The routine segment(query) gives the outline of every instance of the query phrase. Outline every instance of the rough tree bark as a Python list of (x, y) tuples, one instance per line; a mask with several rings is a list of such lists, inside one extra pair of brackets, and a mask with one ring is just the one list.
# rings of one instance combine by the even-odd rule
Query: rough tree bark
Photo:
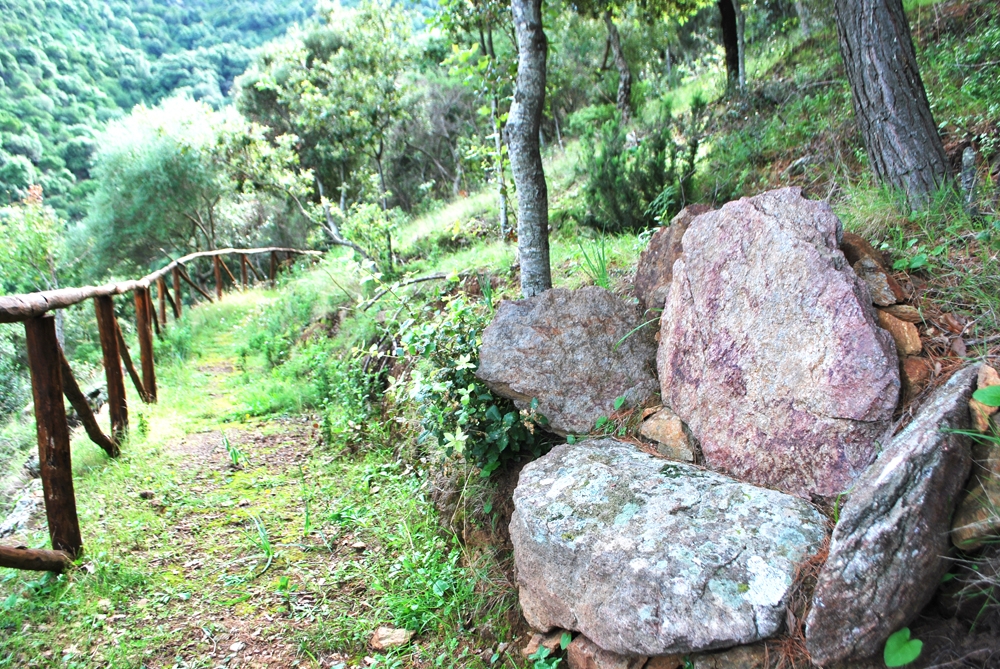
[(512, 11), (518, 46), (518, 68), (514, 95), (506, 128), (512, 171), (518, 196), (518, 247), (521, 269), (521, 289), (524, 297), (530, 297), (551, 288), (548, 230), (547, 189), (538, 139), (544, 101), (546, 78), (547, 41), (543, 30), (541, 14), (541, 0), (512, 0)]
[(621, 113), (623, 122), (628, 123), (631, 119), (632, 114), (631, 95), (632, 75), (621, 44), (620, 35), (615, 25), (610, 10), (605, 10), (602, 15), (608, 31), (608, 43), (613, 55), (616, 67), (619, 73), (619, 82), (617, 94), (617, 107)]
[(932, 194), (951, 180), (951, 172), (918, 69), (915, 52), (901, 0), (835, 0), (836, 22), (841, 53), (852, 92), (854, 110), (873, 170), (880, 181), (904, 191), (912, 209), (922, 209), (929, 203)]
[(717, 0), (720, 13), (722, 37), (725, 54), (725, 60), (727, 76), (727, 89), (734, 90), (739, 86), (739, 44), (737, 19), (732, 0)]

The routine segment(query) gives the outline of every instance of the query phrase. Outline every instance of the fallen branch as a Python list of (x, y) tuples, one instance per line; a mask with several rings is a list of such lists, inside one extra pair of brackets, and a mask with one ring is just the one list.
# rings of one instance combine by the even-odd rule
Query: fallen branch
[(34, 571), (46, 571), (60, 573), (72, 567), (72, 560), (66, 552), (52, 550), (19, 548), (0, 546), (0, 567)]

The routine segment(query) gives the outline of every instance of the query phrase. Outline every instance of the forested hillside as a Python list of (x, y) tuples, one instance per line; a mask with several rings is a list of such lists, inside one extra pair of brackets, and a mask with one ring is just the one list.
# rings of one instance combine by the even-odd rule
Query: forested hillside
[(254, 48), (282, 34), (293, 23), (302, 21), (313, 12), (312, 0), (284, 0), (277, 2), (102, 2), (95, 0), (69, 0), (58, 2), (5, 0), (0, 7), (4, 19), (0, 25), (0, 193), (4, 202), (18, 201), (33, 182), (43, 186), (49, 203), (63, 215), (75, 219), (83, 216), (94, 142), (104, 122), (128, 112), (136, 103), (154, 104), (172, 93), (184, 92), (215, 107), (223, 105), (234, 80), (249, 64)]

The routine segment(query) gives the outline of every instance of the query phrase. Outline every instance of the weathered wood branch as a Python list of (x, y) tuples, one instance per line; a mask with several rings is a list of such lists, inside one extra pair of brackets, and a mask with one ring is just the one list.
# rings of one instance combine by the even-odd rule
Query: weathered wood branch
[(254, 255), (276, 251), (297, 255), (322, 256), (323, 252), (280, 247), (266, 247), (268, 248), (236, 249), (231, 248), (191, 253), (140, 279), (108, 284), (101, 286), (89, 286), (74, 288), (65, 288), (26, 294), (0, 296), (0, 323), (19, 322), (39, 316), (51, 310), (65, 308), (94, 297), (121, 295), (131, 292), (138, 288), (147, 288), (158, 279), (167, 275), (176, 267), (181, 266), (195, 259), (236, 254)]
[(66, 552), (55, 550), (33, 549), (0, 546), (0, 567), (34, 571), (47, 571), (60, 573), (72, 567), (72, 560)]
[(150, 399), (145, 389), (134, 365), (132, 359), (120, 328), (116, 321), (115, 326), (121, 358), (135, 387), (141, 398), (146, 403), (150, 403)]
[(64, 353), (60, 347), (59, 351), (62, 376), (62, 389), (65, 396), (78, 415), (90, 440), (102, 448), (110, 457), (115, 458), (120, 454), (118, 445), (110, 438), (103, 433), (96, 419), (84, 394), (77, 383)]

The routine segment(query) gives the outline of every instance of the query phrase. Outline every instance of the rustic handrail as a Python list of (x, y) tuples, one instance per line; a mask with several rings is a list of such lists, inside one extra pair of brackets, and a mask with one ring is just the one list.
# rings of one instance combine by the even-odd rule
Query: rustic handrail
[[(193, 253), (178, 259), (138, 280), (78, 288), (70, 288), (0, 297), (0, 322), (24, 322), (39, 451), (40, 468), (50, 540), (54, 550), (29, 550), (0, 546), (0, 567), (58, 572), (68, 568), (83, 550), (72, 477), (70, 434), (63, 399), (64, 394), (76, 410), (91, 440), (113, 457), (119, 456), (121, 440), (128, 428), (128, 409), (120, 360), (124, 363), (143, 401), (156, 403), (156, 384), (152, 328), (159, 335), (167, 323), (165, 303), (169, 299), (176, 320), (180, 318), (182, 307), (180, 284), (182, 278), (211, 302), (211, 296), (190, 278), (184, 268), (185, 263), (201, 258), (213, 257), (217, 299), (221, 299), (223, 290), (220, 264), (234, 286), (247, 287), (247, 255), (270, 253), (270, 280), (273, 286), (279, 254), (321, 256), (323, 252), (276, 247), (252, 249), (223, 249)], [(89, 299), (94, 300), (107, 384), (111, 436), (104, 434), (73, 375), (56, 335), (55, 320), (49, 311), (71, 306)], [(133, 363), (114, 312), (113, 296), (134, 292), (137, 337), (140, 351), (141, 379)], [(220, 257), (234, 254), (240, 256), (241, 278), (239, 282)], [(155, 284), (160, 317), (154, 307), (150, 290)], [(165, 278), (172, 274), (175, 296), (170, 296)], [(251, 264), (250, 268), (260, 281), (262, 277)]]
[(192, 253), (176, 260), (140, 279), (106, 284), (102, 286), (88, 286), (76, 288), (67, 288), (24, 294), (0, 296), (0, 323), (20, 322), (42, 315), (50, 310), (65, 308), (95, 297), (106, 297), (125, 294), (139, 288), (147, 289), (159, 279), (170, 273), (174, 267), (182, 266), (191, 261), (200, 258), (237, 254), (253, 255), (279, 252), (289, 254), (313, 256), (322, 256), (323, 252), (279, 247), (267, 247), (251, 249), (238, 249), (230, 248)]

